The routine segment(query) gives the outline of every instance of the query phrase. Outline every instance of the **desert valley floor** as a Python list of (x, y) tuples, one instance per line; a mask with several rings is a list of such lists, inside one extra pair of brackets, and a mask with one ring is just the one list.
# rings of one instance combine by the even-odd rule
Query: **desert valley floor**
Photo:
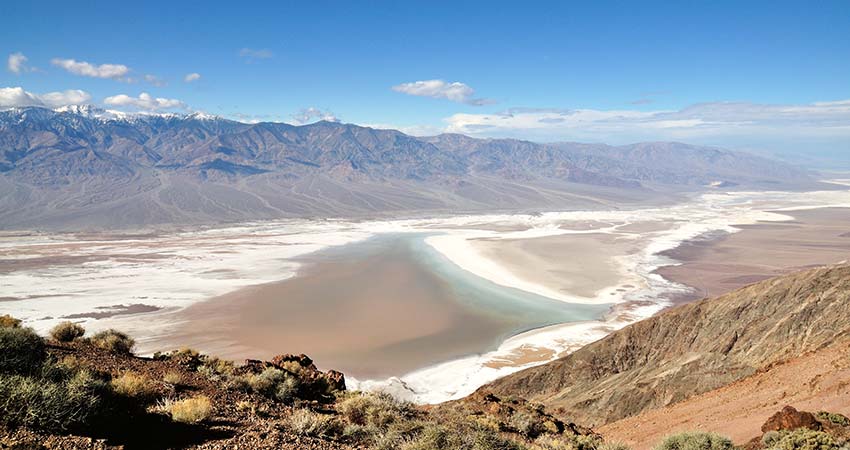
[(5, 233), (0, 239), (0, 314), (11, 313), (43, 332), (62, 320), (84, 321), (88, 329), (120, 328), (138, 338), (140, 354), (186, 346), (234, 359), (265, 358), (284, 352), (307, 352), (324, 368), (344, 371), (352, 388), (384, 389), (418, 402), (431, 403), (462, 397), (488, 381), (518, 370), (547, 362), (675, 303), (725, 292), (764, 278), (802, 268), (845, 260), (850, 252), (850, 234), (845, 226), (850, 215), (850, 191), (841, 189), (811, 192), (711, 192), (668, 207), (633, 210), (584, 211), (444, 217), (387, 221), (305, 220), (247, 223), (228, 227), (159, 232), (145, 230), (132, 233)]

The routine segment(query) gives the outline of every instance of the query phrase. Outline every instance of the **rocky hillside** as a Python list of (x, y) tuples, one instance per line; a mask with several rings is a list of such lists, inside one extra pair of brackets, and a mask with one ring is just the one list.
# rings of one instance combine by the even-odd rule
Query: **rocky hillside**
[(0, 228), (44, 227), (48, 228), (125, 227), (174, 223), (200, 223), (307, 216), (346, 216), (395, 212), (509, 210), (544, 208), (593, 208), (616, 203), (638, 203), (659, 197), (658, 191), (697, 190), (716, 183), (762, 188), (812, 186), (812, 176), (804, 170), (742, 153), (675, 143), (651, 143), (620, 147), (591, 144), (543, 144), (507, 139), (476, 139), (454, 134), (421, 139), (393, 130), (382, 130), (325, 121), (299, 127), (281, 123), (246, 124), (206, 115), (128, 115), (81, 106), (54, 110), (32, 107), (0, 111)]
[(242, 449), (311, 450), (352, 449), (399, 450), (556, 450), (580, 445), (587, 450), (603, 450), (603, 439), (592, 431), (520, 399), (484, 395), (453, 404), (427, 408), (392, 399), (389, 395), (346, 391), (343, 374), (333, 371), (321, 372), (306, 355), (280, 355), (269, 361), (248, 360), (239, 365), (188, 349), (155, 354), (152, 358), (134, 357), (132, 338), (112, 330), (86, 337), (82, 328), (67, 321), (52, 331), (50, 339), (43, 339), (8, 316), (0, 316), (0, 449), (37, 450), (203, 449), (207, 450)]
[(579, 422), (591, 425), (600, 425), (637, 414), (646, 410), (676, 403), (692, 396), (721, 387), (778, 363), (850, 338), (850, 264), (816, 269), (764, 281), (714, 299), (709, 299), (673, 308), (663, 313), (620, 330), (557, 361), (508, 376), (482, 388), (496, 393), (522, 396), (562, 411)]

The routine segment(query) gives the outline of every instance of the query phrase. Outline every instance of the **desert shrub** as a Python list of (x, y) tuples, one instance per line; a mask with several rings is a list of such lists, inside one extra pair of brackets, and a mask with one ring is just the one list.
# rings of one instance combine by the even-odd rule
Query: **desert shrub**
[(666, 437), (662, 442), (655, 450), (733, 450), (735, 445), (727, 438), (713, 433), (697, 432), (687, 432), (673, 435)]
[(626, 444), (619, 442), (605, 442), (598, 446), (596, 450), (632, 450)]
[(132, 372), (126, 372), (120, 376), (111, 380), (111, 384), (113, 391), (120, 395), (143, 400), (153, 398), (157, 393), (157, 388), (154, 382), (144, 375)]
[(202, 364), (197, 370), (205, 369), (209, 373), (214, 375), (225, 376), (232, 375), (235, 367), (232, 361), (221, 359), (217, 357), (205, 357)]
[(629, 450), (628, 447), (622, 444), (614, 443), (607, 444), (603, 442), (602, 438), (597, 435), (573, 435), (569, 434), (557, 435), (548, 435), (544, 434), (539, 436), (534, 442), (532, 448), (534, 450), (601, 450), (605, 449), (612, 450)]
[(303, 436), (322, 437), (331, 437), (340, 434), (342, 430), (339, 424), (330, 417), (310, 411), (309, 409), (298, 409), (291, 413), (285, 421), (287, 429), (295, 433)]
[(816, 415), (819, 420), (832, 423), (833, 424), (841, 426), (850, 426), (850, 419), (847, 417), (837, 413), (832, 413), (824, 411), (819, 411)]
[(30, 328), (5, 327), (0, 329), (0, 372), (20, 374), (30, 374), (39, 370), (47, 357), (44, 340)]
[(161, 409), (166, 411), (170, 414), (173, 421), (181, 423), (186, 423), (190, 424), (202, 422), (210, 417), (212, 409), (211, 400), (207, 397), (203, 395), (176, 401), (168, 401), (160, 405)]
[(511, 415), (508, 421), (508, 425), (513, 429), (527, 438), (533, 439), (547, 431), (540, 417), (523, 411), (517, 411)]
[(256, 392), (269, 398), (276, 399), (283, 402), (289, 402), (298, 397), (301, 382), (298, 377), (290, 373), (273, 367), (269, 367), (259, 374), (253, 374), (248, 376), (246, 380), (252, 391)]
[(168, 371), (163, 377), (163, 381), (174, 386), (177, 386), (183, 383), (183, 378), (181, 373), (177, 371)]
[(383, 428), (394, 422), (415, 417), (416, 409), (411, 403), (397, 400), (387, 393), (352, 393), (336, 405), (338, 410), (351, 424), (366, 425)]
[(0, 316), (0, 328), (20, 328), (21, 320), (15, 318), (7, 314)]
[[(0, 417), (0, 423), (9, 427), (21, 426), (53, 432), (61, 432), (84, 427), (105, 414), (107, 403), (104, 399), (109, 395), (108, 385), (102, 380), (95, 378), (90, 372), (83, 370), (63, 379), (56, 379), (15, 375), (0, 375), (0, 409), (4, 412)], [(69, 371), (57, 370), (51, 371), (52, 377)]]
[(126, 334), (115, 330), (112, 329), (108, 330), (102, 331), (92, 336), (91, 341), (96, 347), (103, 349), (116, 354), (130, 354), (135, 344), (134, 340)]
[(838, 450), (840, 447), (831, 435), (824, 432), (802, 428), (791, 431), (780, 431), (772, 440), (768, 448), (771, 450)]
[(447, 425), (435, 423), (429, 423), (399, 447), (404, 450), (433, 450), (446, 449), (469, 450), (519, 450), (523, 447), (517, 443), (501, 437), (497, 431), (488, 428), (465, 424), (456, 424)]
[(57, 324), (50, 332), (51, 337), (57, 341), (62, 342), (70, 342), (83, 336), (85, 332), (84, 328), (81, 325), (68, 321)]

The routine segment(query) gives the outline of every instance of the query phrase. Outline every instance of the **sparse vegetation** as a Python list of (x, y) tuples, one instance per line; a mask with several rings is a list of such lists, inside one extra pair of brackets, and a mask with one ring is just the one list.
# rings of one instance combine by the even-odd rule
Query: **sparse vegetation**
[(246, 377), (245, 381), (252, 391), (271, 398), (284, 402), (291, 402), (298, 394), (301, 382), (299, 378), (289, 372), (272, 367), (268, 367), (259, 374), (253, 374)]
[(819, 420), (829, 422), (836, 425), (843, 426), (850, 426), (850, 419), (843, 415), (836, 413), (832, 413), (824, 411), (819, 411), (816, 415)]
[(0, 409), (3, 413), (0, 417), (0, 423), (7, 426), (25, 426), (35, 429), (56, 432), (78, 429), (90, 424), (95, 418), (104, 414), (106, 406), (104, 398), (109, 395), (108, 383), (97, 378), (87, 371), (80, 371), (75, 373), (52, 366), (43, 372), (48, 376), (0, 375)]
[(113, 390), (120, 395), (143, 400), (153, 398), (157, 393), (157, 388), (155, 383), (144, 375), (132, 372), (126, 372), (120, 376), (112, 379), (111, 384)]
[(15, 318), (7, 314), (0, 316), (0, 328), (18, 328), (21, 324), (21, 320)]
[(731, 440), (727, 438), (714, 433), (696, 432), (688, 432), (667, 436), (655, 450), (733, 450), (734, 446)]
[(286, 427), (291, 431), (302, 436), (323, 437), (330, 437), (338, 434), (342, 431), (338, 423), (332, 418), (326, 415), (319, 414), (308, 409), (298, 409), (289, 415), (286, 421)]
[(57, 324), (50, 332), (51, 337), (57, 341), (62, 342), (71, 342), (81, 337), (85, 334), (85, 330), (81, 325), (68, 321)]
[(10, 327), (2, 327), (0, 331), (0, 372), (26, 375), (39, 371), (46, 358), (46, 351), (43, 339), (30, 328)]
[(162, 409), (169, 413), (171, 417), (175, 422), (191, 424), (202, 422), (210, 417), (212, 410), (212, 404), (208, 397), (202, 395), (185, 399), (174, 401), (169, 401), (163, 404)]
[(91, 342), (97, 347), (116, 354), (131, 354), (135, 343), (133, 339), (126, 334), (115, 330), (111, 329), (97, 333), (91, 338)]
[(408, 402), (400, 401), (385, 393), (353, 393), (347, 395), (342, 401), (337, 404), (337, 410), (352, 424), (368, 426), (379, 428), (385, 427), (394, 422), (410, 419), (416, 416), (415, 406)]
[(763, 441), (769, 450), (838, 450), (841, 446), (831, 435), (821, 431), (816, 431), (804, 428), (788, 431), (781, 431), (777, 432), (770, 437), (764, 436)]
[(163, 381), (173, 386), (180, 386), (183, 382), (183, 377), (181, 373), (177, 371), (170, 371), (163, 376)]

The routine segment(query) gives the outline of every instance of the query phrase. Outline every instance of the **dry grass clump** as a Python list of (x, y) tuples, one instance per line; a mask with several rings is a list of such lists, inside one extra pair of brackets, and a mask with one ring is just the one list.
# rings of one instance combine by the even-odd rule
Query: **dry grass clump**
[(20, 328), (21, 320), (15, 318), (7, 314), (0, 316), (0, 328)]
[(173, 386), (177, 386), (183, 384), (183, 377), (181, 373), (177, 371), (168, 371), (163, 377), (163, 381)]
[(331, 437), (340, 433), (341, 429), (341, 425), (332, 418), (328, 416), (316, 413), (308, 409), (298, 409), (291, 413), (287, 418), (285, 422), (287, 429), (295, 433), (303, 436), (320, 437)]
[(160, 403), (157, 409), (170, 415), (173, 421), (181, 423), (193, 424), (202, 422), (211, 416), (212, 406), (210, 399), (205, 396), (202, 395), (177, 401), (166, 400)]
[(290, 402), (296, 398), (299, 392), (301, 381), (297, 376), (290, 373), (273, 367), (269, 367), (259, 374), (252, 374), (247, 376), (244, 380), (250, 388), (250, 390), (270, 398), (276, 399), (283, 402)]
[(68, 321), (60, 323), (51, 329), (50, 334), (56, 341), (63, 342), (71, 342), (78, 338), (82, 337), (85, 333), (84, 329), (81, 325)]
[(735, 448), (731, 440), (727, 438), (714, 433), (698, 432), (687, 432), (667, 436), (654, 450), (732, 450)]
[(605, 443), (600, 436), (594, 435), (571, 435), (567, 434), (561, 435), (543, 434), (536, 438), (530, 446), (530, 450), (630, 450), (628, 446), (620, 443)]
[(149, 399), (153, 397), (157, 394), (157, 388), (154, 382), (144, 375), (133, 372), (126, 372), (120, 376), (111, 380), (111, 384), (113, 391), (120, 395), (138, 399)]
[(337, 404), (337, 409), (351, 424), (379, 427), (385, 427), (393, 422), (410, 419), (416, 417), (416, 409), (412, 403), (397, 400), (387, 393), (352, 393)]
[(131, 354), (133, 348), (135, 344), (134, 340), (126, 334), (113, 329), (109, 329), (95, 334), (91, 339), (92, 344), (99, 348), (103, 349), (116, 354)]

